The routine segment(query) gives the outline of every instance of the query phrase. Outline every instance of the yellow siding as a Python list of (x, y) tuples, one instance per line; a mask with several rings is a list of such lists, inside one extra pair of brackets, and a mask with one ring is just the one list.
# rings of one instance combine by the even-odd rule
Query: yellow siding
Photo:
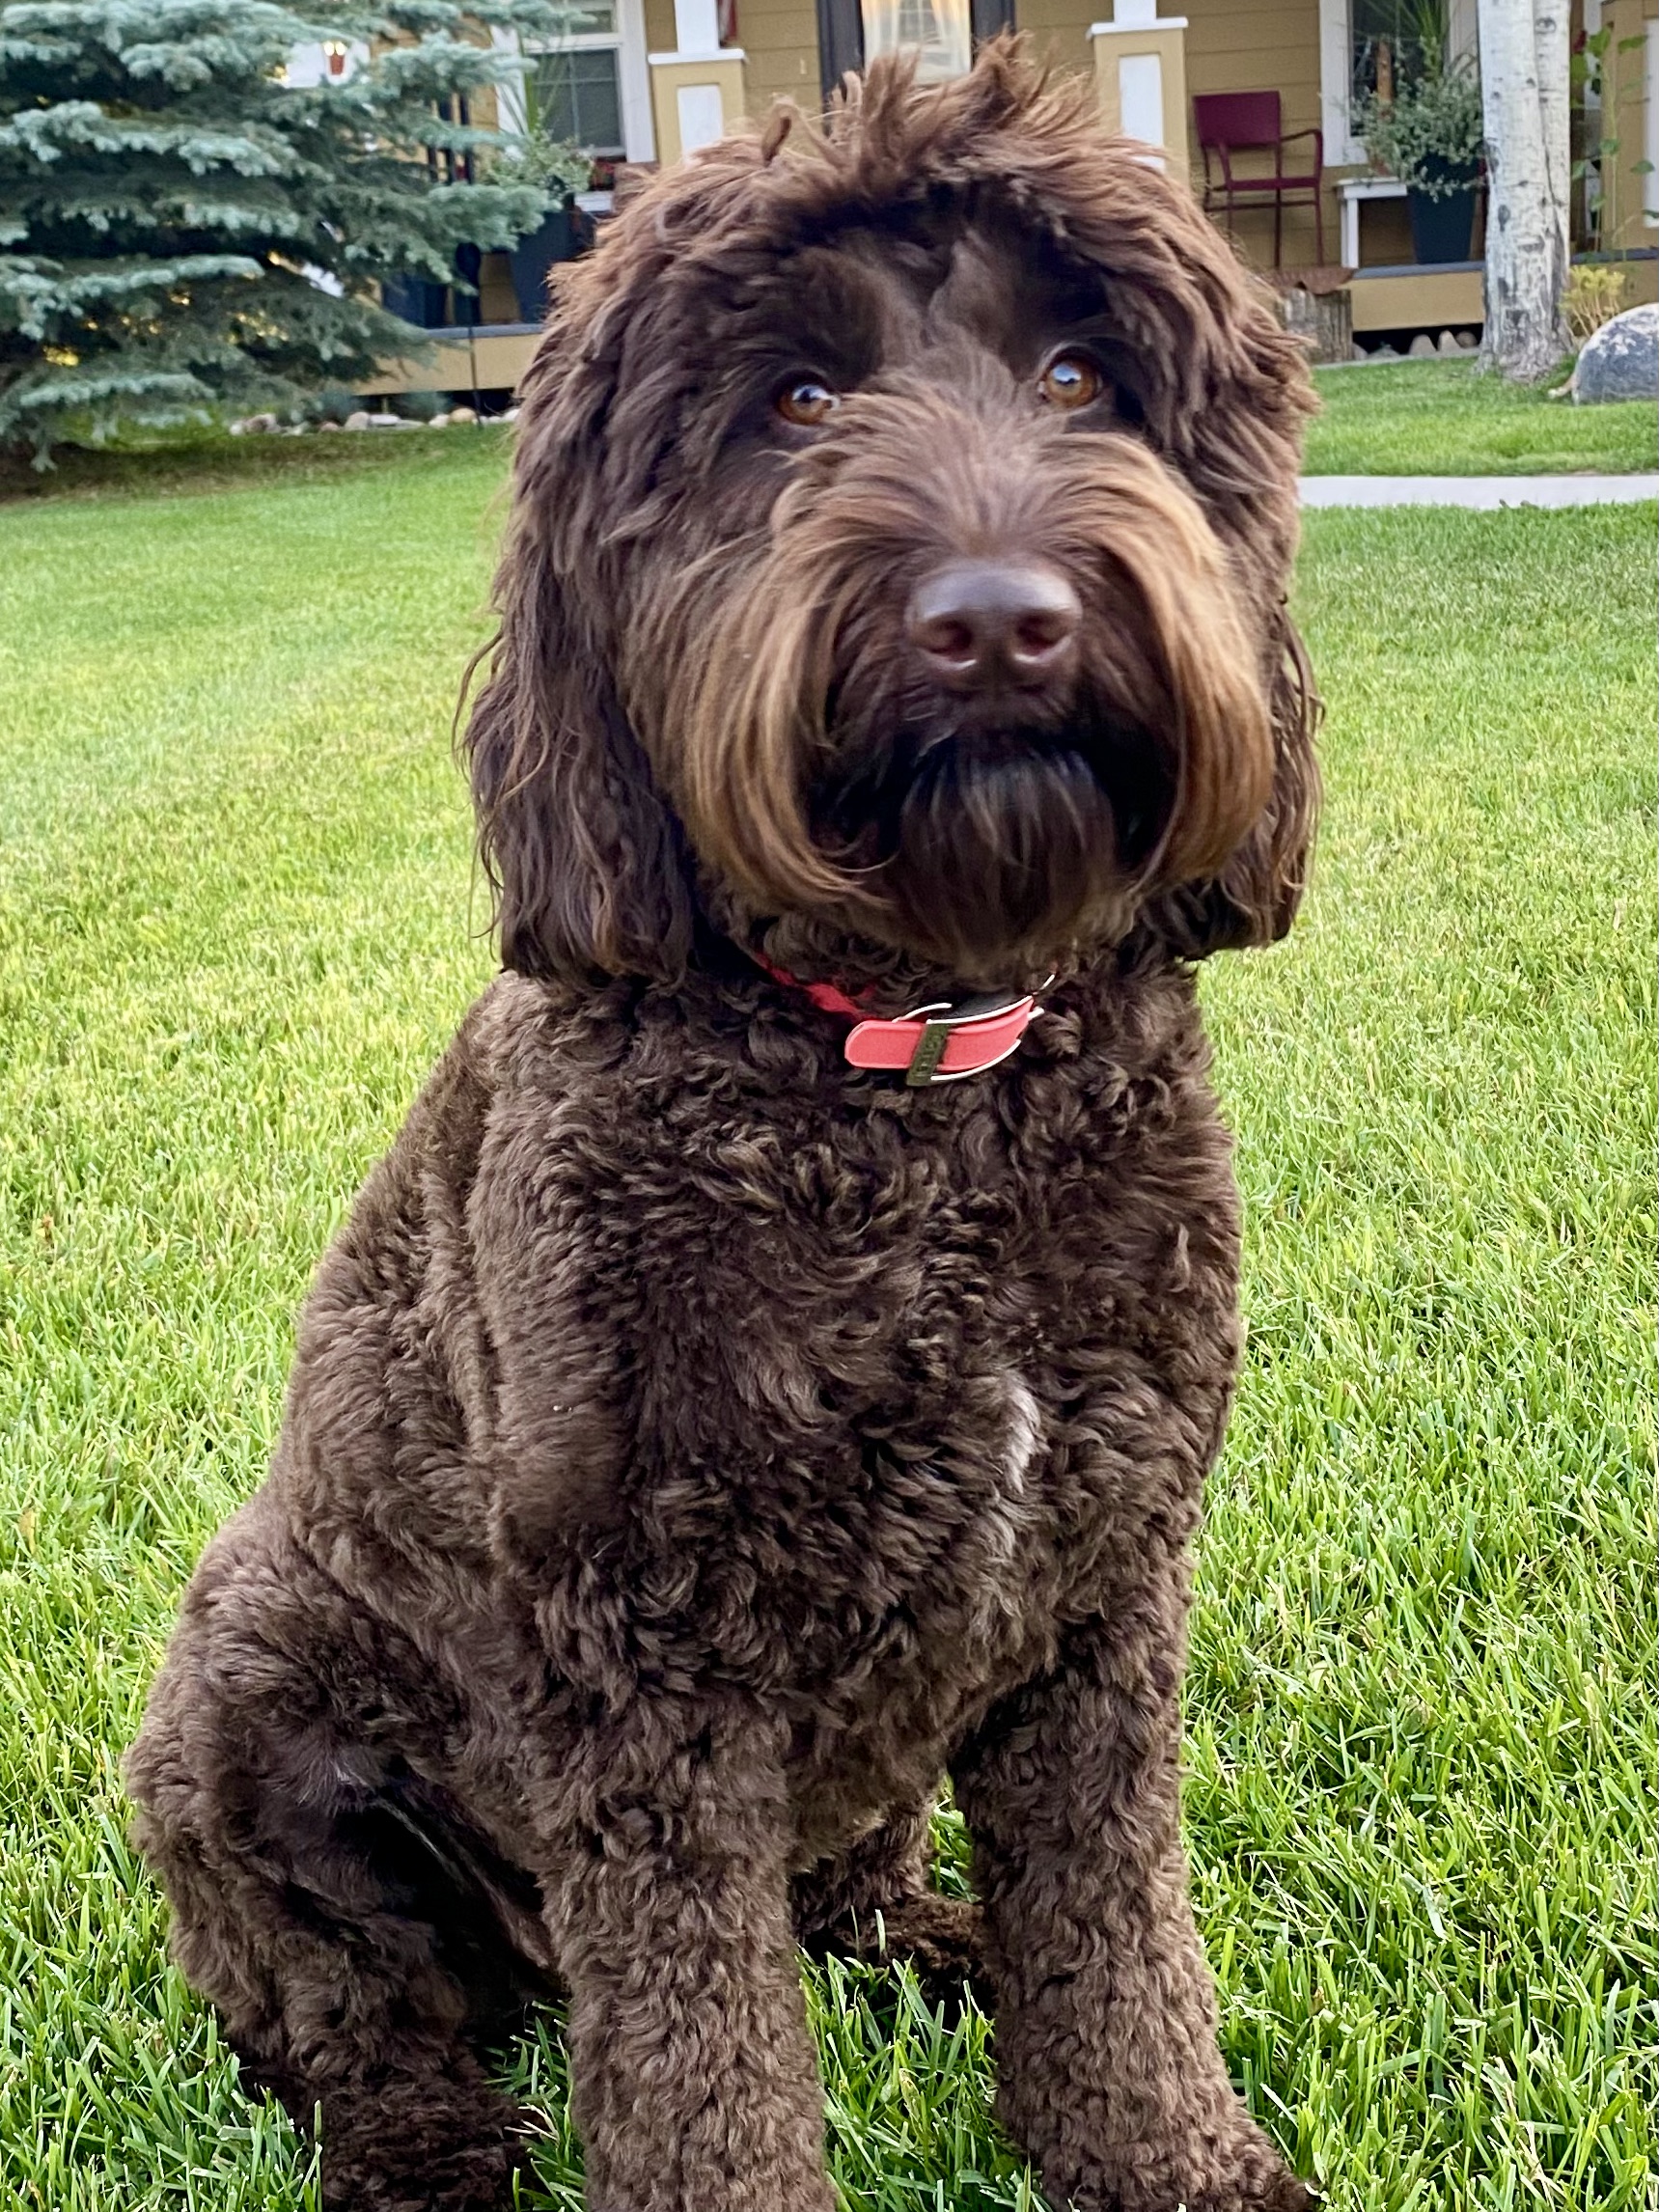
[(677, 39), (673, 0), (643, 0), (648, 51), (675, 51)]
[(790, 96), (811, 111), (821, 99), (815, 0), (737, 0), (737, 41), (747, 55), (746, 102), (751, 115), (763, 118), (777, 97)]
[[(1282, 97), (1282, 127), (1288, 133), (1321, 124), (1320, 29), (1317, 0), (1194, 0), (1188, 5), (1187, 73), (1189, 95), (1277, 89)], [(1285, 210), (1283, 259), (1286, 266), (1310, 265), (1315, 259), (1315, 234), (1312, 207)], [(1273, 221), (1270, 211), (1254, 210), (1237, 218), (1237, 239), (1249, 259), (1259, 266), (1272, 263)], [(1335, 189), (1324, 192), (1325, 261), (1334, 264), (1341, 250)], [(1312, 155), (1312, 143), (1304, 141), (1291, 153), (1287, 166), (1304, 167)], [(1191, 148), (1194, 183), (1202, 185), (1203, 166), (1195, 135)]]
[[(1015, 0), (1015, 17), (1018, 28), (1029, 33), (1039, 53), (1061, 67), (1092, 76), (1093, 61), (1087, 31), (1092, 21), (1111, 18), (1111, 2), (1080, 13), (1075, 0)], [(1180, 10), (1162, 0), (1160, 14), (1179, 14)]]
[[(1319, 0), (1161, 0), (1160, 14), (1186, 16), (1186, 73), (1188, 95), (1275, 89), (1281, 93), (1284, 129), (1290, 132), (1321, 122)], [(1085, 0), (1016, 0), (1017, 24), (1063, 66), (1084, 70), (1092, 68), (1087, 32), (1092, 21), (1111, 16), (1110, 0), (1092, 6)], [(1314, 257), (1314, 230), (1312, 207), (1285, 210), (1284, 260), (1286, 266), (1311, 264)], [(1272, 259), (1272, 213), (1253, 210), (1238, 218), (1238, 242), (1249, 260), (1267, 264)], [(1335, 262), (1340, 245), (1334, 187), (1325, 193), (1326, 261)], [(1190, 155), (1195, 184), (1202, 184), (1203, 169), (1196, 137), (1190, 138)]]
[(1645, 42), (1655, 14), (1655, 0), (1615, 0), (1603, 10), (1602, 24), (1613, 32), (1605, 64), (1608, 82), (1604, 91), (1604, 131), (1618, 140), (1618, 151), (1604, 162), (1603, 238), (1607, 248), (1650, 247), (1659, 242), (1659, 230), (1646, 218), (1645, 207), (1646, 177), (1633, 166), (1645, 156), (1646, 117)]
[(1356, 276), (1350, 288), (1353, 328), (1359, 333), (1430, 326), (1463, 328), (1480, 325), (1483, 316), (1482, 277), (1480, 269), (1424, 269), (1421, 275), (1370, 279)]

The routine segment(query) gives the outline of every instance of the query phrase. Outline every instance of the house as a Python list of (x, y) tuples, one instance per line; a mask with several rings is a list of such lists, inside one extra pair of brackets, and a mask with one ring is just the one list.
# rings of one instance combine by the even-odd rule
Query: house
[[(1352, 128), (1356, 97), (1396, 82), (1417, 66), (1431, 0), (571, 0), (567, 31), (552, 48), (525, 54), (523, 73), (503, 95), (501, 123), (576, 140), (594, 154), (601, 185), (612, 164), (673, 161), (788, 95), (811, 107), (862, 60), (898, 45), (917, 48), (924, 78), (944, 78), (968, 67), (975, 42), (1014, 22), (1059, 64), (1095, 85), (1103, 128), (1147, 140), (1169, 169), (1203, 192), (1206, 172), (1199, 120), (1214, 127), (1213, 95), (1270, 95), (1286, 143), (1279, 174), (1318, 177), (1298, 190), (1246, 192), (1230, 213), (1211, 207), (1258, 268), (1321, 269), (1326, 286), (1345, 281), (1355, 335), (1368, 342), (1448, 328), (1477, 332), (1482, 314), (1479, 222), (1465, 259), (1426, 266), (1415, 262), (1403, 185), (1374, 172)], [(1581, 144), (1592, 154), (1605, 138), (1598, 211), (1581, 187), (1581, 245), (1626, 260), (1627, 300), (1654, 299), (1659, 232), (1659, 0), (1572, 0), (1578, 45), (1606, 30), (1599, 77), (1577, 106)], [(503, 256), (485, 256), (476, 323), (444, 331), (432, 361), (390, 370), (382, 389), (508, 390), (517, 382), (534, 345), (535, 325), (521, 321)], [(1440, 33), (1447, 54), (1475, 63), (1477, 0), (1441, 0)], [(1239, 175), (1272, 174), (1271, 156), (1235, 154)], [(601, 190), (586, 199), (601, 214), (609, 196)]]

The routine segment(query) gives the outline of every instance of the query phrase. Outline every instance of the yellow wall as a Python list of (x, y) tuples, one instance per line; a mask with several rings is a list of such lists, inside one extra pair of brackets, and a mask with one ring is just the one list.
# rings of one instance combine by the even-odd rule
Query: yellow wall
[[(1017, 27), (1030, 34), (1038, 51), (1045, 57), (1080, 73), (1092, 75), (1094, 67), (1088, 35), (1090, 22), (1112, 17), (1111, 0), (1099, 7), (1079, 9), (1078, 0), (1014, 0)], [(1160, 13), (1168, 14), (1180, 14), (1180, 9), (1161, 0)]]
[(821, 96), (815, 0), (737, 0), (737, 41), (747, 55), (747, 107), (753, 116), (763, 117), (778, 97), (791, 97), (811, 111), (817, 106)]
[[(1603, 9), (1602, 25), (1614, 32), (1605, 60), (1604, 132), (1618, 139), (1618, 151), (1604, 161), (1603, 242), (1610, 250), (1659, 245), (1659, 230), (1645, 218), (1645, 176), (1633, 167), (1645, 156), (1646, 117), (1645, 45), (1659, 8), (1659, 0), (1615, 0)], [(1619, 46), (1636, 40), (1644, 42), (1622, 53)]]
[[(1161, 0), (1161, 14), (1187, 15), (1186, 69), (1188, 94), (1279, 88), (1287, 131), (1319, 124), (1320, 118), (1318, 0)], [(819, 96), (815, 0), (738, 0), (738, 41), (748, 56), (747, 104), (752, 115), (763, 116), (775, 96), (790, 94), (812, 106)], [(1041, 52), (1079, 73), (1092, 73), (1088, 25), (1111, 14), (1111, 0), (1015, 0), (1016, 20)], [(1410, 259), (1403, 212), (1382, 205), (1366, 209), (1366, 252), (1372, 259)], [(1286, 210), (1284, 259), (1286, 266), (1313, 263), (1314, 242), (1312, 209)], [(1238, 219), (1238, 241), (1248, 259), (1267, 263), (1272, 258), (1272, 215), (1251, 210)], [(646, 0), (649, 41), (654, 49), (673, 45), (672, 0)], [(1334, 188), (1325, 193), (1325, 260), (1334, 263), (1339, 251), (1338, 211)], [(1196, 139), (1190, 151), (1195, 180), (1203, 178)]]
[[(1281, 94), (1283, 130), (1290, 132), (1321, 124), (1319, 10), (1316, 0), (1192, 0), (1177, 8), (1166, 1), (1162, 12), (1187, 14), (1187, 82), (1189, 95), (1277, 89)], [(1315, 236), (1312, 207), (1285, 210), (1283, 259), (1286, 266), (1309, 265), (1314, 262)], [(1237, 238), (1252, 263), (1270, 266), (1273, 256), (1273, 218), (1269, 211), (1254, 210), (1237, 218)], [(1340, 249), (1335, 192), (1328, 188), (1324, 194), (1325, 262), (1335, 263)], [(1291, 150), (1285, 166), (1299, 169), (1312, 166), (1313, 143), (1305, 140)], [(1202, 186), (1203, 165), (1195, 135), (1190, 146), (1194, 182)], [(1238, 166), (1247, 175), (1259, 157), (1244, 156)]]

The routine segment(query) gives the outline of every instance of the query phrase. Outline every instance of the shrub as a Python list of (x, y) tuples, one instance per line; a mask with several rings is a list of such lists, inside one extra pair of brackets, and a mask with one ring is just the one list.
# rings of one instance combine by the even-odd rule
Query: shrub
[(1432, 52), (1424, 74), (1402, 87), (1386, 106), (1370, 94), (1356, 104), (1354, 127), (1372, 160), (1413, 189), (1434, 199), (1464, 190), (1479, 171), (1483, 154), (1484, 131), (1480, 88), (1472, 71), (1460, 66), (1447, 68)]

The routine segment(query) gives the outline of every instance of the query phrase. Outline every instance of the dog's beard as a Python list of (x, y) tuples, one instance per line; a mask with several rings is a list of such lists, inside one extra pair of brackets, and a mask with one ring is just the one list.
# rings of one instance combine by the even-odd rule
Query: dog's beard
[(1000, 973), (1059, 953), (1069, 941), (1118, 936), (1128, 924), (1137, 878), (1168, 817), (1175, 783), (1159, 749), (1144, 733), (1075, 715), (1051, 728), (1009, 722), (941, 731), (912, 724), (863, 749), (867, 764), (819, 788), (813, 809), (816, 837), (881, 889), (903, 942), (970, 980), (996, 982)]
[[(759, 914), (807, 913), (984, 985), (1124, 935), (1148, 896), (1218, 870), (1255, 823), (1270, 794), (1274, 752), (1265, 698), (1222, 546), (1188, 491), (1148, 453), (1127, 439), (1041, 443), (1043, 513), (1025, 527), (1077, 589), (1085, 613), (1074, 685), (1059, 693), (951, 698), (917, 675), (901, 630), (908, 589), (952, 541), (918, 506), (913, 460), (923, 424), (899, 438), (917, 403), (860, 401), (871, 429), (895, 414), (894, 434), (829, 447), (797, 476), (730, 567), (708, 562), (655, 606), (638, 659), (659, 673), (628, 706), (656, 730), (655, 752), (700, 857)], [(958, 447), (985, 428), (953, 413), (947, 426)], [(1007, 456), (984, 461), (989, 500)], [(700, 655), (685, 653), (685, 636), (710, 641)]]

